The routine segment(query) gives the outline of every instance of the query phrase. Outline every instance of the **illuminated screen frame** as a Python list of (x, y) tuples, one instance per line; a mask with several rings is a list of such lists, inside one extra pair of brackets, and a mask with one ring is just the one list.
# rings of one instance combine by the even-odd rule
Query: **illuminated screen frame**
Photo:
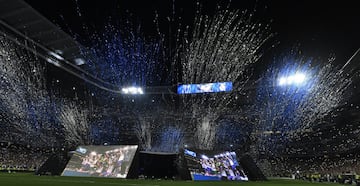
[(119, 145), (115, 146), (79, 146), (76, 150), (72, 152), (72, 156), (62, 173), (61, 176), (68, 176), (91, 177), (99, 177), (122, 178), (126, 178), (130, 169), (132, 162), (137, 151), (138, 145)]
[(228, 92), (232, 91), (232, 86), (233, 88), (232, 82), (216, 82), (214, 83), (196, 84), (190, 84), (178, 85), (177, 89), (177, 93), (180, 94), (188, 94), (207, 93), (224, 92)]
[(203, 152), (193, 151), (188, 149), (184, 149), (184, 153), (186, 161), (192, 180), (197, 181), (203, 180), (212, 181), (230, 180), (235, 181), (248, 181), (248, 176), (244, 172), (242, 168), (237, 159), (236, 153), (232, 151), (225, 151), (216, 153), (212, 152)]

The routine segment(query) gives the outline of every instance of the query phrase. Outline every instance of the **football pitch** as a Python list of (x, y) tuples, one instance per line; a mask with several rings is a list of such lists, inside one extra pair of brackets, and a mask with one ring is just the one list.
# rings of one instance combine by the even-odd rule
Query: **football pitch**
[(225, 181), (221, 182), (199, 181), (196, 182), (192, 181), (181, 181), (159, 180), (141, 180), (125, 179), (103, 178), (75, 177), (46, 176), (37, 176), (33, 174), (29, 173), (0, 173), (0, 179), (1, 185), (8, 186), (117, 186), (115, 185), (122, 186), (224, 186), (229, 185), (252, 186), (317, 186), (340, 186), (340, 184), (328, 183), (311, 183), (311, 182), (295, 180), (275, 179), (267, 181), (255, 182), (235, 182)]

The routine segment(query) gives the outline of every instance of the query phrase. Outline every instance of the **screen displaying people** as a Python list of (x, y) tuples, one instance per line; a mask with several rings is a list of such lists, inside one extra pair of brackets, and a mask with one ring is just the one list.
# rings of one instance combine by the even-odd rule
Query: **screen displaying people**
[(187, 159), (187, 163), (191, 176), (193, 180), (231, 180), (248, 181), (248, 178), (241, 167), (237, 160), (235, 152), (224, 152), (212, 154), (208, 154), (200, 153), (185, 149), (185, 158)]
[(77, 148), (62, 174), (62, 176), (84, 176), (105, 177), (126, 178), (137, 149), (138, 145), (125, 145), (121, 146), (81, 146)]
[(180, 94), (190, 94), (203, 93), (222, 92), (228, 92), (232, 90), (232, 82), (216, 82), (214, 83), (195, 84), (189, 84), (179, 85), (177, 89), (177, 93)]

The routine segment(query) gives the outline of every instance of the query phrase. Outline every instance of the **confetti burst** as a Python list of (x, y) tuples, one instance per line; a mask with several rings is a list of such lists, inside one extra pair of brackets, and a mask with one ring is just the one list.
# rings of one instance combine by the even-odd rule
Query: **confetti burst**
[[(228, 106), (232, 101), (234, 96), (240, 92), (249, 77), (249, 67), (258, 61), (261, 56), (260, 48), (272, 35), (269, 31), (269, 26), (253, 22), (252, 15), (245, 12), (223, 10), (218, 12), (214, 17), (203, 16), (200, 12), (195, 18), (195, 23), (192, 28), (181, 31), (181, 23), (175, 34), (176, 45), (166, 44), (165, 38), (169, 37), (160, 32), (160, 28), (157, 24), (158, 35), (154, 38), (147, 38), (142, 36), (140, 27), (133, 26), (128, 20), (126, 24), (112, 23), (107, 25), (102, 34), (88, 34), (91, 46), (82, 52), (89, 61), (86, 68), (96, 76), (117, 86), (128, 85), (155, 85), (160, 82), (160, 85), (177, 83), (177, 75), (181, 74), (181, 82), (186, 83), (202, 83), (222, 81), (233, 81), (234, 89), (232, 93), (219, 95), (185, 96), (181, 98), (182, 105), (178, 117), (182, 118), (182, 115), (191, 115), (193, 119), (190, 127), (186, 126), (179, 130), (183, 131), (195, 126), (196, 130), (195, 141), (197, 148), (206, 149), (212, 149), (215, 141), (217, 120), (220, 115), (228, 111)], [(135, 130), (140, 141), (147, 150), (152, 142), (151, 132), (144, 132), (149, 129), (148, 124), (143, 124), (140, 115), (139, 124)], [(97, 91), (94, 96), (105, 101), (105, 106), (110, 106), (114, 97)], [(156, 16), (154, 22), (159, 23)], [(110, 101), (105, 98), (112, 98)], [(79, 16), (84, 16), (79, 12)], [(90, 30), (85, 26), (85, 30)]]
[(1, 37), (0, 54), (0, 73), (1, 77), (0, 81), (1, 117), (1, 121), (2, 128), (5, 132), (5, 140), (15, 141), (18, 143), (28, 144), (32, 146), (63, 146), (62, 140), (64, 137), (67, 145), (88, 144), (87, 136), (88, 134), (88, 109), (79, 106), (80, 104), (73, 101), (63, 99), (52, 94), (47, 91), (45, 75), (45, 67), (40, 60), (27, 53), (24, 53), (22, 49), (12, 43)]
[(147, 112), (147, 114), (134, 112), (133, 114), (136, 121), (134, 124), (134, 131), (139, 141), (140, 148), (147, 151), (164, 152), (178, 152), (183, 146), (186, 132), (184, 128), (184, 122), (178, 118), (179, 115), (175, 111), (163, 109), (157, 109), (157, 113), (151, 113)]
[[(324, 63), (319, 63), (322, 61), (304, 57), (293, 52), (289, 55), (285, 56), (279, 60), (279, 65), (275, 65), (267, 71), (258, 86), (254, 113), (257, 113), (257, 119), (255, 125), (257, 130), (256, 134), (258, 138), (258, 148), (272, 156), (279, 156), (289, 142), (298, 138), (305, 132), (311, 130), (331, 113), (336, 109), (344, 104), (349, 96), (348, 89), (352, 82), (353, 77), (334, 65), (334, 58), (330, 58)], [(305, 75), (304, 80), (301, 84), (285, 84), (281, 83), (283, 76), (287, 77), (300, 72)]]
[(182, 123), (176, 123), (176, 121), (172, 120), (173, 121), (168, 121), (163, 123), (160, 128), (157, 132), (157, 140), (156, 138), (152, 149), (152, 151), (163, 152), (173, 152), (171, 153), (178, 152), (183, 147), (184, 141), (184, 137), (185, 137), (182, 125)]
[(63, 128), (64, 133), (65, 147), (75, 147), (79, 145), (87, 145), (91, 144), (90, 138), (90, 112), (84, 103), (79, 103), (71, 100), (71, 101), (63, 99), (58, 99), (57, 102), (58, 107), (57, 108), (56, 115), (59, 122)]
[(152, 135), (153, 129), (152, 124), (150, 121), (146, 121), (146, 120), (143, 116), (139, 115), (135, 118), (137, 118), (137, 121), (134, 127), (134, 131), (139, 141), (139, 148), (147, 151), (151, 151), (152, 147)]
[[(90, 47), (82, 48), (82, 54), (87, 62), (84, 68), (94, 76), (108, 83), (112, 84), (113, 87), (136, 86), (140, 87), (155, 86), (166, 83), (167, 79), (165, 62), (163, 55), (163, 45), (161, 39), (157, 38), (146, 38), (141, 32), (140, 26), (136, 28), (128, 22), (124, 23), (118, 22), (120, 23), (110, 23), (104, 28), (102, 32), (90, 35), (88, 39), (91, 42), (88, 42)], [(117, 97), (117, 94), (113, 94), (109, 92), (102, 91), (96, 87), (89, 86), (95, 97), (106, 104), (113, 101), (111, 98)]]
[(271, 36), (268, 25), (262, 25), (253, 21), (252, 15), (243, 12), (223, 10), (216, 13), (214, 17), (203, 16), (199, 14), (196, 17), (193, 31), (189, 36), (185, 32), (184, 45), (180, 57), (182, 80), (183, 84), (199, 83), (220, 82), (229, 81), (233, 82), (233, 92), (219, 95), (212, 94), (198, 95), (184, 95), (181, 97), (182, 103), (182, 109), (193, 115), (196, 131), (195, 139), (196, 147), (202, 149), (214, 149), (215, 136), (217, 125), (216, 121), (220, 115), (226, 113), (230, 104), (234, 101), (234, 97), (242, 91), (246, 83), (249, 79), (249, 69), (253, 64), (257, 63), (262, 55), (260, 49)]
[(56, 140), (55, 136), (56, 130), (51, 128), (53, 123), (54, 115), (52, 115), (54, 109), (50, 97), (45, 89), (46, 83), (44, 76), (45, 69), (34, 56), (32, 56), (21, 49), (1, 36), (0, 53), (0, 73), (1, 77), (0, 82), (1, 90), (0, 88), (1, 110), (1, 117), (4, 122), (1, 123), (6, 128), (11, 129), (6, 132), (8, 139), (11, 139), (36, 145), (44, 144), (49, 145), (53, 144)]

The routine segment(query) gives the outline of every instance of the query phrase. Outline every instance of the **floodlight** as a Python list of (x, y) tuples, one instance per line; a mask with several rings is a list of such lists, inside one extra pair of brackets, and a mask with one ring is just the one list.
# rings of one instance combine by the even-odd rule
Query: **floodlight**
[(144, 90), (143, 92), (142, 88), (138, 87), (124, 87), (123, 89), (122, 87), (122, 92), (125, 94), (130, 94), (134, 95), (139, 94), (144, 94)]
[(282, 77), (280, 77), (278, 81), (278, 85), (282, 86), (287, 85), (299, 85), (303, 83), (306, 79), (306, 77), (304, 73), (303, 73), (298, 72), (293, 75), (286, 76)]

